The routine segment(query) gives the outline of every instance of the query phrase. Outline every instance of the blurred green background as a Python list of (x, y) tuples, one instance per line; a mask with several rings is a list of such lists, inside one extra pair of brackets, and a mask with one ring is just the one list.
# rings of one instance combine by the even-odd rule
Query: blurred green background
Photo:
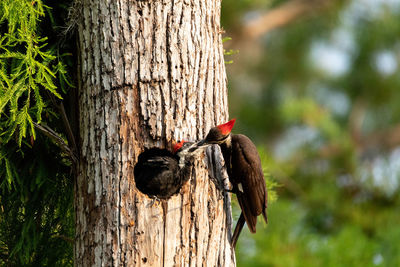
[[(224, 29), (227, 70), (229, 89), (230, 115), (238, 119), (233, 131), (247, 134), (259, 148), (269, 186), (274, 188), (270, 196), (276, 199), (269, 204), (269, 225), (264, 225), (260, 218), (257, 234), (252, 235), (245, 226), (238, 243), (237, 260), (239, 266), (400, 266), (400, 201), (399, 196), (400, 150), (400, 0), (222, 0), (222, 25)], [(74, 229), (73, 206), (73, 175), (69, 158), (56, 144), (40, 134), (32, 138), (32, 120), (46, 124), (66, 139), (65, 130), (59, 113), (60, 95), (67, 110), (75, 110), (71, 98), (75, 91), (70, 81), (75, 81), (74, 35), (65, 25), (71, 0), (54, 1), (2, 0), (0, 4), (0, 147), (0, 266), (72, 266)], [(17, 88), (17, 100), (7, 94), (11, 88)], [(235, 205), (234, 216), (237, 220), (240, 211)], [(35, 93), (31, 100), (27, 96)]]
[[(392, 0), (310, 1), (293, 1), (224, 0), (222, 4), (222, 24), (231, 41), (225, 42), (226, 52), (240, 50), (226, 57), (227, 61), (234, 61), (227, 68), (229, 87), (230, 115), (238, 119), (234, 130), (250, 136), (262, 152), (264, 165), (270, 175), (268, 179), (280, 185), (275, 188), (279, 198), (268, 206), (269, 225), (264, 226), (260, 219), (257, 234), (251, 235), (246, 227), (239, 240), (237, 254), (238, 266), (400, 266), (400, 208), (399, 197), (400, 161), (400, 1)], [(238, 219), (239, 212), (236, 207), (235, 215)]]

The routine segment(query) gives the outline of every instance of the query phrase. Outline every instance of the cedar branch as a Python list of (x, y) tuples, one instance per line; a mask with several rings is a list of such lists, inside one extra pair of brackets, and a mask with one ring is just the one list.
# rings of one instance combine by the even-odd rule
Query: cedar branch
[(63, 138), (59, 136), (56, 132), (49, 127), (45, 125), (44, 124), (40, 125), (35, 122), (33, 122), (34, 125), (36, 129), (37, 129), (50, 138), (55, 141), (58, 146), (65, 152), (66, 152), (74, 163), (75, 165), (77, 162), (77, 158), (75, 154), (70, 148)]
[(271, 10), (266, 11), (265, 13), (250, 21), (243, 27), (243, 31), (245, 35), (252, 39), (256, 39), (274, 29), (281, 27), (290, 23), (304, 15), (308, 14), (320, 9), (326, 8), (333, 0), (291, 0)]

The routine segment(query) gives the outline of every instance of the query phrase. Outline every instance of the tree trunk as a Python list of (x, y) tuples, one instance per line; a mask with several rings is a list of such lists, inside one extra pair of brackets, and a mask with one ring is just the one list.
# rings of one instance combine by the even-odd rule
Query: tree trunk
[(230, 245), (231, 228), (230, 199), (221, 186), (223, 174), (218, 151), (209, 150), (207, 154), (195, 161), (190, 180), (184, 185), (179, 193), (164, 201), (155, 200), (138, 191), (135, 186), (133, 170), (139, 154), (146, 148), (154, 147), (170, 148), (173, 140), (199, 140), (209, 128), (228, 119), (226, 81), (220, 25), (220, 1), (206, 0), (167, 1), (81, 0), (82, 18), (79, 25), (80, 75), (79, 95), (80, 155), (75, 197), (76, 217), (75, 265), (83, 266), (235, 266), (234, 252)]

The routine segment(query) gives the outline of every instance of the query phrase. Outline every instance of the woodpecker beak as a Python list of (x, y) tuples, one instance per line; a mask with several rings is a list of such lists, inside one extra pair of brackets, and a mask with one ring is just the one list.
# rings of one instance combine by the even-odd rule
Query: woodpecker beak
[(205, 139), (202, 140), (198, 142), (194, 144), (196, 145), (194, 146), (190, 149), (190, 152), (192, 152), (196, 151), (196, 153), (201, 153), (209, 146), (213, 144), (211, 144), (206, 142)]
[(213, 143), (208, 143), (210, 142), (206, 141), (206, 139), (204, 139), (196, 143), (196, 147), (199, 148), (205, 148), (209, 146), (213, 145)]
[(197, 145), (198, 147), (205, 146), (207, 145), (205, 139), (202, 140), (197, 143)]
[(189, 154), (195, 152), (198, 148), (197, 144), (195, 143), (194, 143), (190, 145), (191, 146), (187, 148), (187, 150)]

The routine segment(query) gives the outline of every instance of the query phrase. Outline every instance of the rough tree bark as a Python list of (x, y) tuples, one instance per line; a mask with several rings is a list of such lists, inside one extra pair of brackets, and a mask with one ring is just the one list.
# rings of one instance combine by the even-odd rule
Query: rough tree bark
[(81, 0), (82, 19), (79, 24), (80, 75), (79, 96), (80, 153), (75, 197), (76, 221), (75, 265), (83, 266), (235, 266), (234, 252), (230, 246), (230, 198), (220, 187), (222, 168), (214, 156), (219, 154), (211, 151), (195, 162), (191, 177), (178, 194), (167, 200), (166, 205), (138, 191), (135, 186), (133, 170), (139, 154), (146, 148), (154, 147), (170, 148), (172, 141), (184, 139), (193, 140), (202, 138), (209, 128), (228, 119), (226, 81), (220, 25), (220, 0), (166, 0), (160, 1), (96, 0)]

